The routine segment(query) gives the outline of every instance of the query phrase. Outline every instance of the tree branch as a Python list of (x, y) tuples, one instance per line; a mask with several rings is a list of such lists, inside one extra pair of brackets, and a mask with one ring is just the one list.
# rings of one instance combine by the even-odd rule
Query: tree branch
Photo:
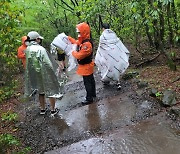
[(71, 12), (72, 14), (73, 12), (73, 11), (69, 9), (64, 7), (64, 6), (60, 4), (55, 0), (54, 1), (55, 3), (64, 9)]
[(64, 4), (73, 11), (75, 10), (65, 2), (63, 1), (65, 0), (61, 0), (62, 3)]
[(75, 0), (76, 5), (78, 6), (78, 4), (77, 0)]
[(67, 25), (68, 21), (66, 14), (66, 11), (64, 9), (64, 15), (66, 23)]
[(76, 5), (73, 0), (71, 0), (71, 2), (75, 8)]

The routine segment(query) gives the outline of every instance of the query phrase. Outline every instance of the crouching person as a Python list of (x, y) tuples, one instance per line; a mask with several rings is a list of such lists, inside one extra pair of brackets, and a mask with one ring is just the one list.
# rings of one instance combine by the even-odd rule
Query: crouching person
[(36, 93), (40, 94), (39, 95), (39, 96), (40, 110), (41, 108), (40, 114), (43, 115), (46, 113), (46, 108), (45, 97), (48, 97), (50, 102), (51, 110), (51, 116), (53, 116), (58, 113), (58, 109), (55, 108), (56, 97), (57, 98), (63, 97), (61, 93), (60, 95), (60, 87), (57, 76), (56, 75), (56, 71), (58, 67), (58, 63), (57, 65), (54, 60), (49, 54), (46, 50), (45, 48), (40, 45), (42, 41), (44, 38), (41, 36), (35, 31), (32, 31), (28, 33), (27, 38), (27, 42), (28, 46), (25, 52), (26, 56), (26, 61), (25, 82), (25, 96), (29, 97)]

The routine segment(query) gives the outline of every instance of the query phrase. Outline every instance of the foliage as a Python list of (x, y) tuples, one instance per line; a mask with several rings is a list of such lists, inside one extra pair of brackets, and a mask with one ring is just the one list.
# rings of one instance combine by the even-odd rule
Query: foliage
[(160, 92), (158, 92), (154, 95), (159, 98), (162, 96), (162, 93)]
[(43, 41), (43, 46), (47, 47), (48, 49), (50, 46), (50, 44), (54, 38), (56, 36), (60, 33), (64, 32), (68, 35), (74, 35), (75, 29), (76, 17), (72, 16), (69, 12), (60, 7), (58, 3), (53, 0), (54, 1), (48, 0), (38, 1), (26, 0), (26, 2), (18, 0), (14, 0), (14, 1), (13, 5), (20, 8), (22, 10), (21, 13), (21, 17), (23, 18), (21, 27), (20, 27), (22, 31), (26, 34), (30, 31), (34, 30), (39, 32), (45, 39)]
[(0, 137), (0, 153), (6, 153), (9, 147), (10, 148), (14, 146), (18, 146), (19, 145), (19, 141), (13, 136), (10, 134), (1, 134)]
[(130, 16), (129, 12), (125, 11), (126, 10), (130, 9), (130, 3), (125, 2), (120, 0), (121, 1), (113, 1), (105, 0), (103, 1), (89, 0), (87, 1), (80, 1), (78, 6), (76, 7), (76, 11), (81, 13), (80, 17), (81, 21), (88, 21), (92, 27), (93, 37), (97, 39), (96, 41), (98, 41), (100, 33), (101, 33), (101, 20), (102, 18), (102, 22), (106, 22), (110, 24), (111, 28), (112, 29), (119, 35), (121, 39), (124, 38), (126, 38), (126, 36), (130, 36), (128, 38), (130, 41), (133, 35), (131, 32), (132, 28), (131, 23), (131, 21), (126, 19), (130, 18)]
[(4, 100), (5, 99), (9, 98), (12, 93), (13, 93), (12, 89), (11, 89), (14, 83), (14, 79), (13, 81), (15, 75), (19, 70), (19, 63), (16, 57), (17, 52), (17, 48), (19, 45), (18, 36), (19, 38), (20, 32), (17, 28), (20, 24), (20, 21), (21, 19), (18, 12), (19, 11), (18, 8), (14, 7), (12, 7), (10, 1), (6, 0), (1, 0), (0, 5), (0, 16), (1, 20), (0, 25), (1, 29), (0, 30), (0, 45), (1, 43), (0, 50), (0, 65), (1, 63), (0, 72), (0, 81), (6, 84), (0, 87), (0, 94), (1, 92), (0, 98), (0, 102)]
[(23, 149), (18, 151), (19, 152), (14, 153), (17, 154), (26, 154), (30, 152), (31, 150), (31, 148), (29, 147), (27, 147)]
[(164, 47), (165, 44), (169, 46), (180, 42), (179, 37), (179, 21), (180, 16), (179, 1), (175, 0), (161, 0), (151, 1), (127, 0), (125, 1), (121, 0), (115, 1), (117, 0), (77, 0), (58, 0), (43, 0), (37, 1), (26, 0), (26, 2), (19, 0), (14, 0), (14, 5), (20, 7), (22, 11), (21, 14), (23, 19), (23, 23), (22, 28), (25, 30), (38, 30), (46, 38), (44, 42), (48, 47), (54, 37), (59, 33), (64, 32), (68, 35), (75, 36), (75, 25), (79, 22), (85, 21), (89, 23), (91, 27), (94, 40), (97, 42), (101, 33), (101, 22), (108, 22), (113, 30), (114, 30), (121, 39), (134, 44), (137, 50), (139, 50), (144, 42), (148, 42), (151, 48), (155, 48), (159, 50), (160, 48)]
[(14, 93), (15, 89), (17, 86), (17, 81), (15, 80), (13, 80), (10, 84), (0, 87), (0, 103), (4, 101), (5, 100), (9, 99)]
[(17, 121), (18, 116), (17, 113), (5, 112), (7, 113), (2, 113), (1, 116), (2, 121), (6, 121), (10, 122), (13, 121)]
[(21, 154), (26, 154), (30, 152), (31, 150), (31, 148), (29, 147), (24, 148), (17, 150), (19, 146), (21, 146), (20, 142), (12, 135), (10, 134), (1, 134), (0, 137), (0, 153), (9, 153), (10, 150), (12, 152), (10, 153)]

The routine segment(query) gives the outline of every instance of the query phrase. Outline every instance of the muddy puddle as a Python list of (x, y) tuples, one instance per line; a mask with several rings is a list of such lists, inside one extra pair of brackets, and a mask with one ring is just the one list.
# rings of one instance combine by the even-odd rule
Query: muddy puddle
[(82, 106), (70, 111), (65, 111), (60, 113), (59, 116), (63, 121), (62, 123), (58, 122), (52, 124), (58, 128), (56, 132), (62, 135), (60, 136), (68, 141), (74, 139), (73, 143), (69, 145), (59, 149), (47, 152), (49, 154), (59, 153), (66, 154), (132, 154), (136, 153), (149, 154), (170, 154), (168, 153), (178, 154), (180, 150), (180, 130), (171, 127), (170, 123), (166, 122), (165, 114), (160, 113), (158, 116), (154, 116), (138, 122), (133, 122), (134, 117), (146, 115), (147, 111), (152, 110), (153, 103), (147, 100), (144, 100), (139, 103), (138, 106), (133, 103), (129, 97), (132, 93), (128, 91), (120, 95), (105, 98), (95, 103), (86, 106)]
[[(68, 127), (68, 133), (74, 132), (73, 133), (73, 135), (76, 131), (76, 136), (88, 133), (94, 133), (101, 132), (104, 130), (110, 130), (113, 128), (131, 124), (131, 118), (135, 115), (136, 111), (135, 105), (134, 105), (130, 102), (129, 102), (125, 99), (128, 99), (127, 96), (122, 97), (118, 96), (114, 96), (114, 97), (108, 99), (104, 99), (95, 103), (85, 106), (77, 107), (79, 108), (69, 111), (61, 111), (59, 115), (65, 122), (64, 124), (69, 126)], [(63, 124), (61, 123), (55, 123), (56, 126), (59, 127), (58, 125), (62, 126), (63, 129), (65, 127), (61, 125)], [(59, 132), (63, 131), (60, 128)], [(64, 134), (65, 136), (68, 134)]]
[(87, 140), (84, 140), (62, 148), (55, 150), (47, 152), (45, 153), (48, 154), (137, 154), (171, 154), (169, 153), (175, 154), (179, 154), (180, 148), (180, 130), (179, 130), (172, 128), (168, 122), (166, 124), (164, 117), (159, 116), (155, 116), (155, 117), (145, 120), (133, 125), (124, 127), (120, 129), (109, 132), (111, 133), (106, 133), (100, 136), (95, 136)]

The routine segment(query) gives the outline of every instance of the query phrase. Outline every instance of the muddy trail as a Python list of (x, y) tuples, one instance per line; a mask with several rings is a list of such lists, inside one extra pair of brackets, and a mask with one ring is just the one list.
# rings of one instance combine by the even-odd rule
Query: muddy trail
[(132, 80), (121, 80), (121, 90), (118, 90), (114, 82), (105, 87), (100, 80), (99, 74), (95, 74), (97, 97), (94, 103), (83, 107), (80, 102), (84, 99), (85, 91), (82, 79), (73, 72), (69, 73), (69, 74), (69, 80), (64, 88), (64, 95), (62, 99), (57, 101), (56, 107), (61, 110), (55, 118), (50, 117), (50, 111), (49, 106), (47, 106), (48, 110), (47, 114), (43, 116), (39, 114), (38, 99), (36, 98), (28, 102), (24, 103), (19, 107), (18, 112), (20, 112), (20, 122), (16, 124), (19, 129), (19, 136), (24, 144), (32, 149), (32, 153), (61, 154), (129, 154), (133, 153), (154, 154), (170, 154), (168, 153), (178, 154), (180, 150), (180, 120), (176, 119), (174, 122), (169, 115), (167, 110), (159, 105), (159, 103), (153, 98), (151, 98), (144, 88), (138, 89), (134, 81)]

